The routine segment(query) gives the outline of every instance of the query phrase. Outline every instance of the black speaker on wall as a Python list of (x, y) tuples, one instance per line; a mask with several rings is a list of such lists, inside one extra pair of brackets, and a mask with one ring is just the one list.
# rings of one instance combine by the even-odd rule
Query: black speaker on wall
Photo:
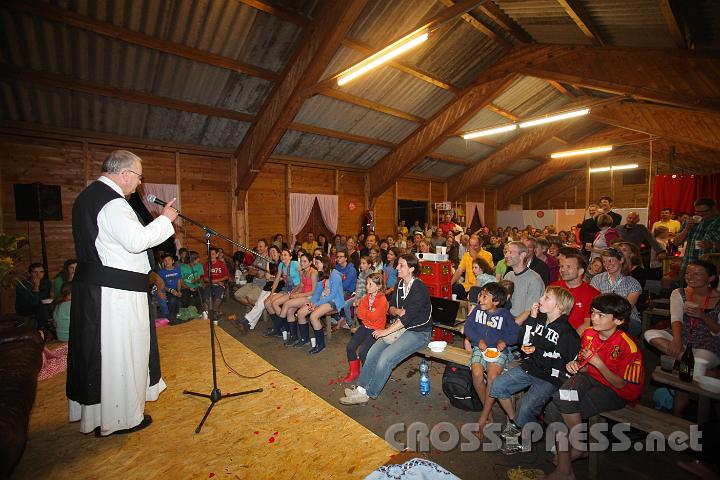
[(16, 212), (16, 221), (23, 221), (58, 220), (63, 220), (61, 197), (61, 187), (58, 185), (46, 185), (38, 183), (31, 184), (14, 184), (14, 192)]

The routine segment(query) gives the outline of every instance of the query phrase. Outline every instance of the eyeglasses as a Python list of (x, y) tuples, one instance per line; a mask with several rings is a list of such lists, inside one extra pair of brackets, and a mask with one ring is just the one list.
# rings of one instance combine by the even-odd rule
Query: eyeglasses
[(136, 172), (132, 170), (128, 169), (124, 171), (126, 171), (134, 174), (138, 176), (139, 180), (142, 181), (144, 176), (143, 175)]

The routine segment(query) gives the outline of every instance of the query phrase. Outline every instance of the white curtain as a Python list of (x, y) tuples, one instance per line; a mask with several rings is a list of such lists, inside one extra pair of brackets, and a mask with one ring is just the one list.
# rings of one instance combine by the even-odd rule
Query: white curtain
[(294, 245), (296, 240), (297, 235), (309, 219), (316, 195), (309, 194), (291, 193), (290, 196), (290, 232), (291, 234), (290, 245)]
[(477, 211), (480, 222), (482, 226), (485, 226), (484, 215), (484, 203), (470, 202), (466, 202), (466, 227), (469, 227), (472, 223), (476, 211)]
[(337, 234), (338, 216), (338, 195), (317, 195), (317, 198), (322, 217), (325, 224), (333, 235)]

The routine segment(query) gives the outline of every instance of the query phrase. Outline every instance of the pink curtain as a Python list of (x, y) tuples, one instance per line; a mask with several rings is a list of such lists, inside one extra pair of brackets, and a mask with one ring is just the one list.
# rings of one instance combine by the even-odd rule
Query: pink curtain
[(290, 221), (291, 245), (294, 245), (296, 240), (296, 236), (307, 222), (310, 216), (316, 195), (309, 194), (291, 193), (290, 196)]
[[(173, 198), (177, 199), (173, 206), (177, 209), (181, 211), (181, 205), (178, 193), (178, 186), (174, 184), (164, 184), (142, 183), (142, 188), (143, 194), (141, 197), (143, 203), (150, 213), (154, 216), (160, 215), (163, 207), (154, 203), (150, 203), (147, 199), (147, 195), (153, 195), (162, 200), (169, 201)], [(174, 222), (179, 225), (181, 221), (180, 217)]]
[(338, 195), (316, 195), (324, 223), (333, 235), (337, 234), (338, 216)]
[(662, 208), (670, 208), (675, 212), (693, 212), (693, 203), (696, 198), (695, 195), (696, 176), (690, 175), (676, 175), (655, 175), (652, 201), (649, 222), (650, 225), (659, 219), (659, 213)]
[(470, 226), (474, 217), (476, 209), (478, 214), (479, 219), (482, 226), (486, 226), (484, 219), (484, 203), (466, 202), (466, 210), (465, 212), (466, 226)]

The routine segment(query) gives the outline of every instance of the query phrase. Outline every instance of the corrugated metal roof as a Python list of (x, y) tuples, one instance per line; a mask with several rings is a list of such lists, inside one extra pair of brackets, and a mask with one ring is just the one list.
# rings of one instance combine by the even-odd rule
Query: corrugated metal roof
[(522, 119), (524, 119), (530, 116), (549, 112), (556, 108), (569, 102), (568, 98), (564, 96), (552, 87), (544, 80), (527, 76), (517, 80), (499, 96), (492, 103), (512, 113)]
[[(425, 118), (432, 116), (456, 96), (448, 91), (389, 66), (382, 66), (340, 87), (342, 91)], [(342, 46), (335, 55), (324, 73), (323, 78), (327, 78), (353, 65), (364, 58), (358, 52)]]
[(295, 118), (295, 122), (313, 125), (343, 132), (375, 138), (394, 143), (398, 143), (405, 138), (417, 128), (419, 124), (347, 103), (323, 96), (317, 95), (305, 101)]
[(498, 186), (512, 180), (514, 176), (502, 173), (493, 176), (483, 183), (484, 185), (491, 186)]
[(716, 0), (697, 0), (694, 2), (684, 2), (680, 4), (683, 8), (683, 13), (689, 26), (693, 42), (698, 48), (720, 49), (720, 3)]
[(675, 45), (671, 36), (657, 0), (635, 0), (631, 2), (624, 0), (585, 0), (583, 3), (604, 41), (609, 44), (621, 46), (640, 47), (662, 47), (673, 48)]
[(273, 153), (277, 155), (290, 155), (310, 159), (337, 162), (367, 168), (373, 165), (381, 158), (389, 153), (389, 149), (379, 146), (360, 144), (338, 139), (288, 130), (284, 135)]
[(435, 149), (436, 152), (462, 158), (468, 160), (476, 160), (484, 157), (493, 151), (493, 148), (470, 140), (465, 140), (459, 137), (450, 137), (442, 143), (439, 147)]
[(506, 168), (503, 172), (509, 174), (520, 174), (525, 172), (535, 167), (541, 163), (540, 161), (528, 158), (522, 158), (509, 162)]
[(445, 162), (425, 157), (412, 171), (412, 173), (442, 178), (448, 178), (463, 171), (465, 167), (455, 164)]
[(556, 0), (494, 0), (497, 5), (528, 32), (537, 43), (577, 44), (591, 44), (590, 40), (586, 37), (562, 8)]
[(479, 112), (461, 128), (461, 132), (465, 132), (503, 125), (511, 123), (513, 122), (505, 117), (487, 108), (484, 108)]

